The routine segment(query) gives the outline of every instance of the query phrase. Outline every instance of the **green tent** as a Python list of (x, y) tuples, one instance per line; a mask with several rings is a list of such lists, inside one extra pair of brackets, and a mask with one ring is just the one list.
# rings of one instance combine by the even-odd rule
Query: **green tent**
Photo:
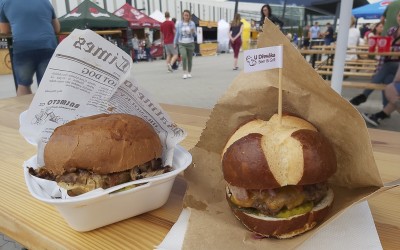
[(62, 32), (72, 32), (75, 28), (82, 29), (103, 30), (119, 28), (124, 28), (128, 27), (128, 21), (113, 14), (100, 7), (94, 3), (89, 0), (85, 0), (70, 12), (63, 16), (59, 18), (60, 23)]

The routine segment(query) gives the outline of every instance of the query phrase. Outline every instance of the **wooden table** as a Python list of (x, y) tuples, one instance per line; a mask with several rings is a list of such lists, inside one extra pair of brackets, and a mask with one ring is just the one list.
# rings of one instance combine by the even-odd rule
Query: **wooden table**
[[(77, 232), (70, 228), (53, 206), (47, 205), (33, 198), (28, 191), (24, 180), (22, 167), (23, 161), (36, 153), (36, 149), (25, 141), (18, 133), (19, 124), (18, 120), (20, 112), (27, 109), (33, 96), (24, 96), (0, 100), (0, 204), (0, 232), (14, 239), (30, 249), (152, 249), (162, 241), (180, 214), (182, 207), (182, 199), (186, 186), (185, 182), (181, 176), (177, 178), (168, 202), (160, 209), (113, 224), (93, 231), (82, 233)], [(385, 249), (397, 249), (400, 245), (400, 188), (395, 188), (370, 199), (369, 203), (382, 244)], [(396, 180), (400, 175), (400, 133), (380, 130), (370, 129), (370, 133), (374, 151), (374, 155), (381, 173), (382, 178), (386, 182)], [(181, 126), (188, 132), (188, 136), (181, 145), (188, 149), (192, 148), (196, 143), (209, 116), (211, 110), (171, 105), (164, 104), (163, 108), (168, 112), (175, 122)]]

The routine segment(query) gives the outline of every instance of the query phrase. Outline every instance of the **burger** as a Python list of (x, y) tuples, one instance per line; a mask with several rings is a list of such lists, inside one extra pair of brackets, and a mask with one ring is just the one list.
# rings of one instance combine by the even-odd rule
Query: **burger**
[(44, 149), (44, 166), (37, 169), (29, 168), (29, 172), (34, 176), (57, 182), (62, 188), (66, 189), (70, 196), (76, 196), (98, 188), (105, 189), (117, 185), (170, 171), (172, 167), (163, 167), (161, 158), (162, 152), (162, 147), (159, 136), (151, 125), (139, 117), (127, 114), (99, 114), (74, 120), (58, 127), (54, 131)]
[(310, 230), (323, 221), (328, 214), (333, 202), (334, 194), (327, 182), (328, 178), (334, 174), (337, 168), (337, 163), (334, 150), (328, 139), (321, 134), (312, 124), (301, 118), (291, 115), (283, 115), (281, 119), (276, 114), (268, 121), (256, 119), (241, 125), (231, 136), (226, 144), (222, 154), (222, 167), (224, 178), (227, 182), (226, 193), (226, 198), (235, 217), (240, 221), (250, 230), (260, 236), (278, 238), (290, 238)]

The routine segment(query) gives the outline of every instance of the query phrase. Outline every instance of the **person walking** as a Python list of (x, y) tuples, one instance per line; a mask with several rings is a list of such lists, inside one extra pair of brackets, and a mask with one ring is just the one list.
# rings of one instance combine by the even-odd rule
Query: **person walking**
[(182, 65), (184, 73), (182, 77), (184, 79), (190, 78), (192, 77), (191, 73), (192, 69), (192, 60), (195, 47), (194, 43), (194, 39), (196, 34), (196, 28), (195, 24), (191, 19), (191, 14), (189, 10), (184, 10), (182, 14), (182, 20), (176, 23), (176, 31), (174, 41), (174, 47), (179, 46), (179, 51), (182, 58)]
[(151, 61), (152, 61), (151, 50), (151, 45), (149, 33), (146, 33), (145, 36), (145, 46), (144, 44), (146, 54), (146, 58), (148, 62)]
[(165, 20), (161, 25), (160, 29), (161, 33), (161, 41), (163, 42), (165, 51), (167, 57), (166, 58), (167, 68), (169, 72), (173, 72), (172, 64), (173, 65), (174, 64), (178, 57), (178, 53), (176, 48), (174, 45), (175, 29), (175, 25), (173, 21), (169, 20), (170, 16), (170, 14), (167, 10), (165, 13), (166, 22)]
[(139, 41), (137, 35), (138, 34), (134, 34), (132, 40), (131, 38), (132, 46), (132, 47), (134, 51), (134, 62), (137, 63), (138, 63), (139, 55), (138, 56), (139, 50)]
[(231, 22), (229, 34), (230, 42), (232, 48), (234, 53), (234, 65), (233, 70), (238, 70), (238, 57), (239, 53), (242, 43), (241, 35), (243, 31), (243, 24), (241, 21), (241, 17), (239, 13), (236, 13), (232, 22)]
[[(372, 78), (371, 83), (387, 84), (392, 82), (395, 76), (400, 63), (400, 58), (393, 56), (380, 56), (379, 61), (376, 72)], [(400, 12), (399, 10), (396, 17), (397, 21), (397, 26), (391, 27), (388, 31), (388, 36), (392, 37), (393, 40), (391, 46), (391, 51), (400, 51)], [(362, 94), (357, 95), (350, 100), (350, 103), (357, 106), (367, 101), (369, 96), (373, 91), (373, 89), (365, 89)], [(386, 106), (387, 100), (383, 94), (383, 106)]]
[(384, 91), (384, 95), (388, 102), (387, 103), (382, 110), (376, 113), (370, 115), (365, 113), (361, 113), (366, 122), (376, 127), (380, 125), (380, 123), (382, 120), (390, 118), (391, 113), (392, 113), (397, 110), (400, 114), (400, 65), (397, 70), (396, 74), (394, 78), (394, 81), (386, 86)]
[(57, 39), (56, 35), (60, 30), (60, 25), (53, 8), (51, 4), (48, 0), (30, 0), (28, 5), (25, 0), (4, 0), (0, 2), (0, 33), (5, 34), (12, 33), (13, 41), (13, 70), (15, 75), (17, 87), (17, 96), (24, 95), (32, 93), (31, 88), (35, 72), (38, 84), (40, 84), (45, 71), (57, 45)]
[(267, 18), (276, 25), (278, 25), (281, 30), (284, 24), (281, 20), (272, 14), (272, 12), (271, 8), (269, 4), (266, 4), (262, 6), (261, 11), (261, 18), (259, 24), (260, 22), (261, 32), (265, 21), (265, 18)]

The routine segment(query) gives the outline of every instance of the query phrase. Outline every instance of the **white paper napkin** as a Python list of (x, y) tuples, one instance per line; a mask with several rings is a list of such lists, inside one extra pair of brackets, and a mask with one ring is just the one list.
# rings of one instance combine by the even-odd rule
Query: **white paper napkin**
[[(303, 250), (317, 249), (332, 250), (342, 249), (363, 250), (377, 250), (382, 248), (371, 213), (367, 202), (364, 201), (349, 208), (341, 215), (330, 223), (321, 229), (311, 238), (302, 244), (298, 249)], [(182, 248), (185, 233), (190, 215), (190, 210), (184, 208), (177, 221), (162, 242), (156, 249), (161, 250), (178, 250)]]

